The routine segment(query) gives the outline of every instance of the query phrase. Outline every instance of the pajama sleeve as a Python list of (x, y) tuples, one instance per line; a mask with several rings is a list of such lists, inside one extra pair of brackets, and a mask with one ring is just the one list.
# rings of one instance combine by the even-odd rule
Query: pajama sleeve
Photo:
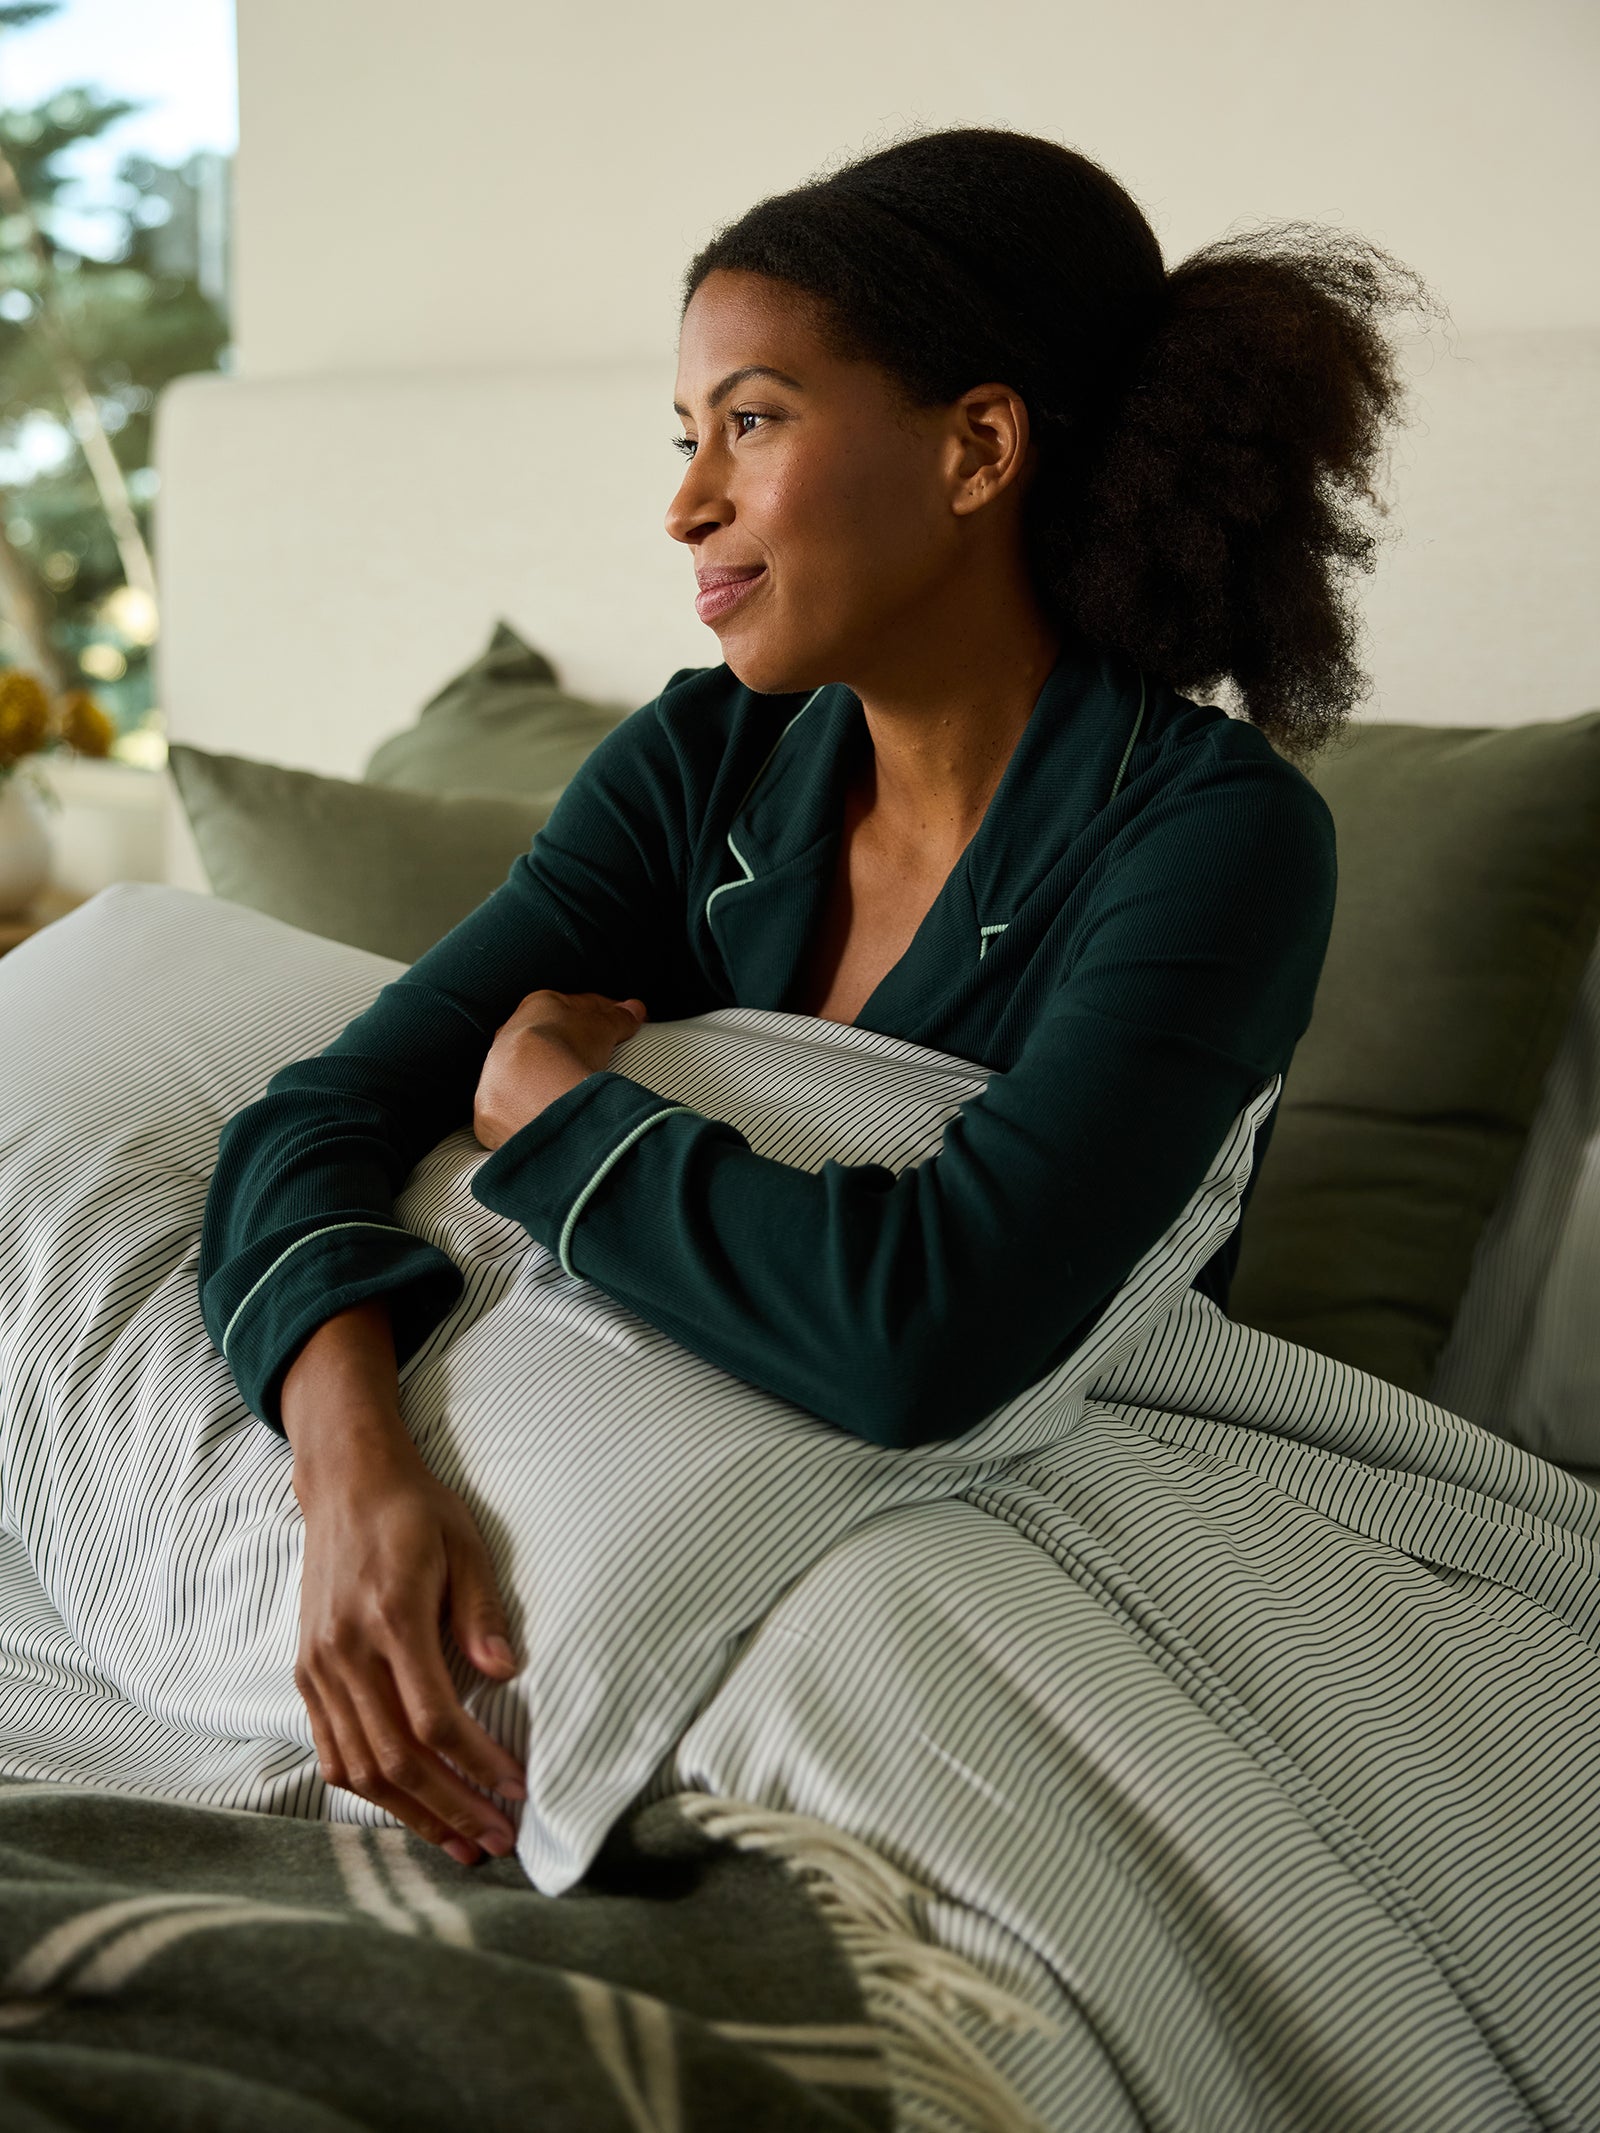
[(520, 1222), (564, 1263), (698, 1354), (865, 1439), (897, 1447), (962, 1434), (1061, 1360), (1195, 1192), (1236, 1117), (1263, 1082), (1282, 1070), (1308, 1019), (1331, 921), (1334, 869), (1331, 822), (1314, 791), (1276, 766), (1219, 762), (1214, 777), (1177, 792), (1122, 862), (1105, 868), (1074, 960), (1014, 1063), (948, 1125), (939, 1154), (902, 1173), (830, 1162), (814, 1175), (756, 1155), (738, 1133), (607, 1072), (590, 1076), (504, 1144), (476, 1174), (477, 1197)]
[(525, 994), (541, 988), (640, 996), (654, 1012), (684, 980), (680, 945), (682, 791), (678, 765), (650, 706), (623, 723), (595, 750), (503, 887), (393, 983), (317, 1057), (286, 1066), (224, 1130), (205, 1211), (199, 1278), (205, 1322), (253, 1412), (276, 1425), (282, 1375), (310, 1332), (341, 1309), (380, 1296), (389, 1308), (401, 1361), (413, 1355), (458, 1299), (462, 1279), (451, 1259), (395, 1221), (394, 1198), (419, 1158), (452, 1131), (470, 1123), (477, 1080), (496, 1029)]

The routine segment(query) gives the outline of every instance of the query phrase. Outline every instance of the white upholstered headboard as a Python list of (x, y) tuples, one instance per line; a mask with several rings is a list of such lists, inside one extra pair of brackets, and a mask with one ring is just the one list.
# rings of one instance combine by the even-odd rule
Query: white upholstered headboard
[(163, 400), (159, 431), (159, 536), (163, 589), (162, 696), (173, 736), (336, 774), (356, 774), (376, 741), (412, 720), (424, 697), (476, 652), (501, 614), (550, 654), (571, 686), (608, 698), (648, 700), (675, 666), (716, 660), (718, 646), (691, 608), (692, 570), (661, 524), (678, 476), (670, 365), (506, 373), (347, 375), (255, 383), (208, 376), (185, 380)]
[[(164, 608), (160, 685), (173, 737), (336, 774), (355, 775), (376, 741), (411, 720), (424, 697), (476, 651), (501, 614), (549, 653), (570, 685), (607, 698), (645, 702), (676, 666), (714, 662), (718, 645), (692, 614), (690, 563), (660, 526), (678, 474), (669, 366), (631, 364), (505, 373), (350, 375), (255, 382), (209, 377), (185, 380), (164, 399), (159, 428), (159, 536)], [(1378, 716), (1449, 723), (1515, 723), (1600, 705), (1600, 333), (1506, 334), (1415, 355), (1418, 418), (1395, 455), (1395, 540), (1365, 591)]]

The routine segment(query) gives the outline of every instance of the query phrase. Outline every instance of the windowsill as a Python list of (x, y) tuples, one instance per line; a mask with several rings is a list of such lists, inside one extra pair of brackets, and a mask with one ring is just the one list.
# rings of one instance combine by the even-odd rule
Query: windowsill
[(37, 759), (39, 772), (66, 808), (78, 805), (135, 809), (158, 814), (162, 808), (163, 775), (159, 772), (141, 769), (116, 760), (52, 755)]
[(52, 851), (51, 887), (53, 892), (81, 901), (116, 881), (162, 881), (166, 871), (166, 776), (110, 760), (52, 757), (39, 760), (39, 771), (61, 805), (43, 818)]

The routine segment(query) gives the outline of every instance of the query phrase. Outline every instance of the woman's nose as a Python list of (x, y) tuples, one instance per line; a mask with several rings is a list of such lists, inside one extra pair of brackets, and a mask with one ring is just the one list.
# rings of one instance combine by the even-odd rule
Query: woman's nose
[(731, 505), (719, 486), (710, 477), (709, 455), (696, 454), (686, 466), (683, 478), (664, 519), (665, 529), (671, 538), (695, 546), (714, 530), (729, 523), (733, 515)]

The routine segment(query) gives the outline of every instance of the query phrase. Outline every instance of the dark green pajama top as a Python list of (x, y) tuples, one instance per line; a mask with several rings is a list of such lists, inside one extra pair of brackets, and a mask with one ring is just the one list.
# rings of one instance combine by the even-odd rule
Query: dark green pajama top
[[(829, 1164), (815, 1175), (754, 1154), (737, 1132), (607, 1071), (591, 1075), (508, 1140), (477, 1170), (473, 1193), (616, 1299), (702, 1357), (872, 1442), (899, 1447), (962, 1433), (1065, 1356), (1196, 1189), (1236, 1115), (1263, 1080), (1285, 1069), (1308, 1020), (1331, 922), (1335, 879), (1332, 821), (1314, 789), (1250, 726), (1189, 702), (1116, 657), (1073, 645), (1050, 674), (982, 821), (905, 952), (864, 1005), (858, 1025), (982, 1064), (992, 1079), (946, 1128), (941, 1153), (897, 1177), (881, 1166)], [(720, 668), (685, 672), (599, 744), (502, 888), (394, 983), (318, 1057), (287, 1067), (224, 1130), (206, 1212), (200, 1272), (204, 1318), (253, 1411), (275, 1424), (281, 1376), (311, 1330), (346, 1305), (384, 1297), (404, 1362), (454, 1306), (463, 1281), (446, 1255), (394, 1223), (393, 1198), (423, 1153), (470, 1120), (478, 1075), (498, 1024), (534, 988), (640, 997), (660, 1021), (732, 1006), (781, 1010), (791, 1003), (834, 879), (847, 779), (872, 746), (858, 699), (842, 685), (797, 698), (755, 695)], [(1223, 1302), (1233, 1251), (1225, 1248), (1196, 1283)]]

